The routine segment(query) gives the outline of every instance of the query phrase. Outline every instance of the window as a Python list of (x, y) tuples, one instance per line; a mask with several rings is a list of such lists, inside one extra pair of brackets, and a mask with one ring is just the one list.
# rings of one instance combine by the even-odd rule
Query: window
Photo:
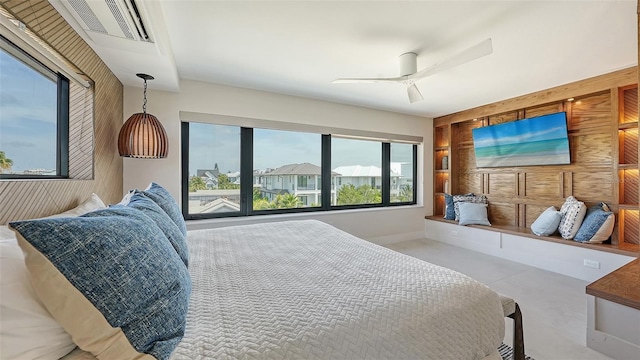
[(331, 138), (331, 165), (332, 171), (339, 181), (335, 200), (332, 198), (332, 204), (337, 206), (371, 204), (382, 204), (382, 191), (375, 185), (382, 182), (382, 143), (377, 141), (360, 140), (339, 138)]
[[(279, 209), (285, 209), (311, 207), (318, 207), (320, 203), (321, 191), (318, 185), (321, 174), (321, 134), (263, 129), (253, 129), (253, 171), (262, 172), (267, 180), (259, 186), (254, 187), (253, 210), (262, 210), (271, 211)], [(307, 199), (307, 202), (300, 199)]]
[(187, 129), (188, 137), (188, 201), (187, 205), (188, 215), (209, 214), (227, 214), (240, 212), (240, 149), (240, 127), (198, 123), (191, 123)]
[(417, 145), (340, 137), (324, 134), (296, 131), (266, 129), (208, 123), (182, 122), (182, 207), (185, 218), (190, 219), (235, 216), (261, 215), (279, 213), (318, 211), (413, 204), (417, 201), (413, 191), (415, 187)]
[(414, 188), (415, 186), (416, 159), (415, 146), (411, 144), (390, 143), (390, 178), (391, 182), (390, 191), (390, 202), (395, 203), (410, 203), (415, 202)]
[(69, 142), (69, 80), (63, 76), (52, 71), (4, 38), (0, 36), (0, 70), (2, 87), (0, 85), (0, 123), (0, 178), (64, 178), (69, 176), (68, 154)]

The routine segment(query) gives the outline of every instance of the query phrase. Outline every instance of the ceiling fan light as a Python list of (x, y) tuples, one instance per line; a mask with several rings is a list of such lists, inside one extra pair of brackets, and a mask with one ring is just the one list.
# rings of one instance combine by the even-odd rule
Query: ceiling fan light
[(408, 98), (409, 96), (410, 103), (414, 103), (420, 101), (424, 99), (421, 93), (415, 84), (413, 84), (407, 88)]
[(405, 76), (413, 74), (417, 72), (417, 53), (408, 52), (400, 55), (399, 60), (399, 66), (400, 72), (399, 76)]

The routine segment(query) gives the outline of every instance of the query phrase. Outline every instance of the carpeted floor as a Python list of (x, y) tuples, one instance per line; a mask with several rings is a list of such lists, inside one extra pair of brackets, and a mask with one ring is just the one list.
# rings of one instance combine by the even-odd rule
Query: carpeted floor
[[(509, 346), (503, 343), (498, 347), (498, 349), (499, 353), (503, 360), (511, 360), (512, 358), (513, 353), (513, 349)], [(526, 356), (525, 359), (528, 360), (534, 360), (531, 356)]]

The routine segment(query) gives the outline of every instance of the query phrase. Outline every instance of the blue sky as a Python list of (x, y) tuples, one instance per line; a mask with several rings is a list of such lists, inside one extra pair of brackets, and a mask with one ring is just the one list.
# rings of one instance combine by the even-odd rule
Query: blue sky
[(7, 157), (13, 160), (12, 171), (22, 171), (28, 169), (56, 169), (57, 85), (55, 82), (44, 76), (0, 49), (0, 151), (4, 151)]
[(473, 138), (475, 147), (482, 147), (512, 144), (563, 138), (567, 136), (566, 116), (564, 112), (496, 125), (473, 129)]
[[(286, 164), (307, 162), (320, 165), (321, 159), (321, 135), (317, 134), (261, 129), (254, 129), (254, 169), (276, 168)], [(240, 165), (239, 155), (240, 151), (240, 131), (238, 127), (207, 124), (192, 123), (190, 127), (190, 159), (189, 174), (195, 174), (197, 169), (213, 169), (216, 163), (222, 173), (239, 171)], [(351, 165), (370, 165), (381, 166), (381, 146), (380, 142), (333, 138), (332, 143), (332, 168)], [(408, 162), (412, 161), (411, 145), (403, 144), (392, 144), (392, 161), (399, 162)]]

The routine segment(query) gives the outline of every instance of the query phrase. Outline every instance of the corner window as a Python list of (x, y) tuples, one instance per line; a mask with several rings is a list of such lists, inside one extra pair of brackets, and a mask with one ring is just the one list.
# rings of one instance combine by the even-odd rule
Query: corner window
[(4, 38), (0, 36), (0, 74), (2, 86), (0, 86), (0, 155), (0, 178), (8, 179), (17, 178), (66, 178), (69, 174), (68, 156), (69, 142), (69, 80), (60, 74), (52, 71)]

